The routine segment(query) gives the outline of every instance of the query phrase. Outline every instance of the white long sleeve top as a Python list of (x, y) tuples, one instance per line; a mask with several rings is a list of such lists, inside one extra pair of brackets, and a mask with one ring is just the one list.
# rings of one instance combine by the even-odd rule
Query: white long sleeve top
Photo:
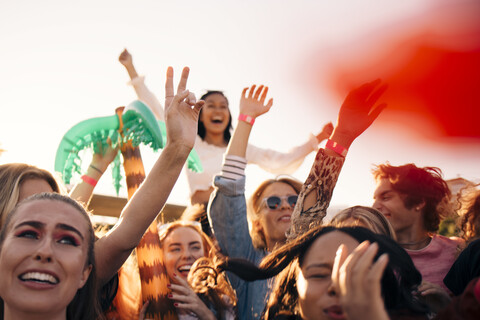
[[(304, 143), (285, 152), (280, 152), (273, 150), (260, 148), (253, 145), (249, 144), (247, 148), (246, 158), (248, 163), (256, 164), (266, 171), (275, 174), (291, 174), (300, 167), (304, 159), (309, 153), (318, 149), (318, 140), (312, 133), (308, 140)], [(186, 170), (186, 174), (189, 186), (189, 192), (191, 197), (196, 191), (203, 190), (208, 190), (212, 185), (212, 180), (214, 176), (220, 172), (222, 167), (223, 157), (226, 151), (226, 147), (221, 147), (213, 145), (203, 141), (201, 137), (197, 135), (194, 147), (198, 155), (204, 170), (202, 173), (197, 173), (190, 170)], [(127, 83), (133, 86), (139, 100), (143, 102), (152, 109), (158, 119), (164, 121), (164, 112), (163, 107), (153, 93), (149, 90), (144, 81), (144, 76), (138, 76)]]

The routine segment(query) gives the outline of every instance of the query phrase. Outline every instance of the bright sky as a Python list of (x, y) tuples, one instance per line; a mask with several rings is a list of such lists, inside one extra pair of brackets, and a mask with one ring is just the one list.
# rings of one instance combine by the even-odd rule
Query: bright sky
[[(0, 1), (0, 38), (2, 42), (0, 53), (0, 96), (2, 115), (0, 119), (0, 144), (7, 151), (0, 156), (0, 163), (25, 162), (53, 171), (56, 150), (62, 137), (72, 126), (85, 119), (113, 114), (116, 107), (127, 104), (136, 99), (134, 92), (126, 83), (129, 77), (116, 58), (125, 47), (132, 53), (138, 72), (146, 76), (146, 83), (162, 102), (166, 67), (172, 65), (178, 77), (183, 66), (191, 67), (188, 88), (199, 96), (207, 89), (223, 90), (229, 98), (233, 117), (238, 117), (238, 101), (242, 88), (255, 83), (268, 85), (275, 104), (270, 113), (257, 120), (250, 141), (255, 145), (284, 151), (306, 140), (310, 132), (317, 133), (327, 121), (336, 121), (336, 114), (343, 98), (322, 84), (322, 66), (329, 67), (329, 58), (352, 44), (371, 46), (375, 42), (372, 35), (375, 30), (387, 30), (394, 24), (403, 23), (407, 26), (427, 14), (439, 0), (368, 0), (222, 1), (162, 1), (156, 0), (122, 1), (75, 1), (55, 0), (35, 1)], [(419, 141), (412, 119), (412, 126), (375, 124), (353, 144), (331, 201), (333, 206), (371, 205), (374, 186), (370, 171), (373, 165), (389, 160), (394, 166), (412, 162), (420, 166), (439, 166), (447, 179), (460, 176), (480, 182), (480, 145), (478, 139), (471, 141), (445, 140), (433, 142)], [(254, 166), (249, 166), (247, 172), (247, 194), (271, 175)], [(185, 204), (188, 198), (186, 179), (183, 173), (169, 199), (170, 203)], [(100, 182), (96, 192), (113, 195), (114, 191), (108, 172)], [(294, 176), (303, 181), (308, 174), (313, 158), (311, 154)], [(144, 151), (145, 168), (149, 169), (158, 155)], [(381, 117), (388, 116), (388, 108)], [(120, 195), (127, 195), (124, 187)]]

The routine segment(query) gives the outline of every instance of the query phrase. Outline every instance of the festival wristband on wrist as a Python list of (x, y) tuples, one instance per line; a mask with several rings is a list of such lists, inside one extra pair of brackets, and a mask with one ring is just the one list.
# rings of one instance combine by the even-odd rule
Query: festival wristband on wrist
[(341, 156), (344, 157), (346, 157), (348, 150), (348, 149), (342, 146), (336, 142), (333, 141), (329, 139), (328, 138), (325, 148), (329, 149), (335, 152)]
[(83, 175), (82, 177), (81, 175), (81, 179), (86, 183), (90, 184), (91, 186), (95, 187), (98, 181), (93, 178), (86, 175)]
[(243, 114), (240, 114), (238, 118), (239, 121), (243, 121), (253, 126), (254, 122), (255, 122), (255, 118), (251, 116)]

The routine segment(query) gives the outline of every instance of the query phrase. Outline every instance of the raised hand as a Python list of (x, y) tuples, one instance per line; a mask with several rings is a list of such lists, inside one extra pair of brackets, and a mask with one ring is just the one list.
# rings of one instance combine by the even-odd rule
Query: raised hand
[(255, 91), (256, 85), (252, 85), (247, 96), (248, 87), (243, 89), (242, 94), (240, 101), (240, 113), (251, 116), (255, 118), (269, 111), (273, 104), (273, 99), (271, 98), (265, 105), (265, 101), (268, 91), (268, 87), (261, 85)]
[(323, 126), (321, 133), (317, 134), (316, 136), (318, 143), (322, 142), (323, 140), (328, 139), (331, 135), (334, 129), (334, 127), (332, 123), (330, 122)]
[(118, 153), (119, 147), (113, 148), (111, 143), (111, 139), (109, 138), (108, 137), (107, 142), (108, 146), (104, 149), (100, 143), (99, 146), (99, 150), (93, 154), (92, 159), (90, 166), (101, 171), (100, 173), (103, 173), (107, 169), (110, 164), (115, 158)]
[(381, 85), (381, 81), (379, 79), (365, 84), (353, 90), (348, 94), (341, 107), (338, 115), (337, 124), (331, 137), (335, 136), (335, 141), (348, 148), (353, 141), (368, 128), (383, 110), (386, 106), (386, 103), (377, 104), (378, 100), (387, 88), (386, 84)]
[(200, 319), (215, 319), (214, 315), (197, 295), (189, 285), (187, 281), (178, 276), (173, 276), (173, 282), (169, 286), (172, 292), (168, 297), (175, 301), (174, 305), (177, 309), (179, 313), (187, 314), (192, 313)]
[(177, 88), (177, 93), (175, 94), (173, 86), (173, 78), (174, 72), (172, 67), (167, 68), (167, 75), (165, 87), (165, 119), (167, 131), (167, 144), (175, 143), (192, 149), (193, 147), (197, 133), (198, 118), (200, 110), (204, 103), (202, 100), (196, 101), (195, 96), (186, 89), (189, 72), (189, 68), (185, 67), (182, 72), (182, 75)]
[(133, 65), (133, 62), (131, 54), (126, 50), (128, 49), (124, 49), (124, 51), (120, 54), (118, 59), (121, 64), (125, 66), (128, 66)]
[(332, 271), (332, 285), (335, 293), (339, 295), (340, 303), (347, 319), (360, 319), (385, 320), (389, 319), (385, 309), (381, 292), (381, 280), (384, 271), (388, 263), (388, 257), (386, 254), (381, 256), (377, 261), (373, 261), (379, 246), (375, 243), (371, 244), (367, 241), (361, 243), (349, 256), (345, 245), (340, 246), (337, 252)]

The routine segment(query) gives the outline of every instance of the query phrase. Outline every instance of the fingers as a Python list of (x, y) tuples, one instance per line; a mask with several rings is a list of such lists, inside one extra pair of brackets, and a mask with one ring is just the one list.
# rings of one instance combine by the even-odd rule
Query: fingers
[(204, 106), (205, 102), (206, 101), (200, 100), (198, 101), (197, 101), (193, 107), (194, 111), (195, 110), (198, 114), (203, 106)]
[(246, 93), (249, 88), (247, 87), (243, 89), (242, 92), (242, 96), (240, 96), (244, 99), (248, 98), (247, 97)]
[(180, 81), (178, 85), (177, 92), (182, 92), (186, 90), (186, 87), (189, 74), (190, 69), (188, 67), (184, 67), (184, 68), (182, 71), (182, 73)]
[(377, 101), (383, 94), (388, 88), (388, 84), (383, 84), (377, 89), (373, 92), (367, 100), (367, 105), (372, 106), (377, 102)]
[[(358, 245), (355, 249), (345, 260), (339, 270), (340, 274), (339, 279), (341, 287), (345, 289), (351, 286), (358, 277), (353, 277), (356, 275), (363, 275), (366, 268), (371, 264), (371, 259), (369, 264), (367, 265), (360, 263), (359, 265), (359, 261), (369, 248), (369, 241), (365, 241)], [(374, 247), (376, 253), (377, 246)], [(370, 255), (365, 258), (370, 258)], [(371, 258), (373, 261), (373, 256)]]
[(383, 103), (379, 105), (372, 110), (370, 112), (368, 115), (372, 123), (387, 106), (387, 104), (385, 103)]
[[(173, 85), (173, 81), (174, 71), (172, 67), (168, 67), (167, 70), (165, 88), (165, 97), (167, 98), (171, 98), (175, 95), (174, 92)], [(165, 107), (168, 107), (166, 104)]]
[(194, 106), (196, 102), (196, 98), (194, 93), (192, 92), (190, 92), (186, 99), (186, 103), (190, 105), (190, 106)]
[(248, 97), (248, 98), (252, 99), (250, 98), (253, 98), (254, 90), (255, 92), (256, 85), (252, 85), (249, 92)]
[(173, 97), (172, 105), (174, 104), (178, 104), (184, 100), (188, 97), (190, 93), (189, 90), (185, 90), (182, 92), (176, 93), (178, 94)]
[(269, 99), (269, 100), (266, 106), (267, 108), (267, 112), (273, 105), (273, 98)]
[(149, 304), (149, 303), (148, 299), (143, 305), (140, 311), (139, 316), (139, 320), (146, 320), (145, 318), (147, 309)]
[[(266, 86), (261, 96), (260, 100), (262, 103), (263, 104), (266, 98), (269, 88), (267, 87)], [(272, 100), (274, 99), (269, 99)]]
[(260, 85), (256, 91), (254, 95), (254, 99), (257, 100), (258, 100), (259, 97), (264, 87), (263, 85)]
[(386, 267), (388, 264), (389, 260), (388, 253), (387, 255), (386, 253), (381, 255), (373, 265), (370, 270), (368, 276), (368, 281), (373, 281), (380, 282)]
[(332, 270), (332, 281), (335, 287), (338, 287), (339, 283), (339, 279), (340, 267), (341, 267), (343, 262), (346, 258), (348, 255), (345, 244), (341, 244), (337, 250), (336, 253)]
[(375, 87), (379, 85), (381, 82), (380, 78), (375, 80), (367, 83), (366, 83), (357, 88), (352, 90), (349, 95), (351, 94), (362, 101), (366, 101), (367, 99), (371, 94)]

